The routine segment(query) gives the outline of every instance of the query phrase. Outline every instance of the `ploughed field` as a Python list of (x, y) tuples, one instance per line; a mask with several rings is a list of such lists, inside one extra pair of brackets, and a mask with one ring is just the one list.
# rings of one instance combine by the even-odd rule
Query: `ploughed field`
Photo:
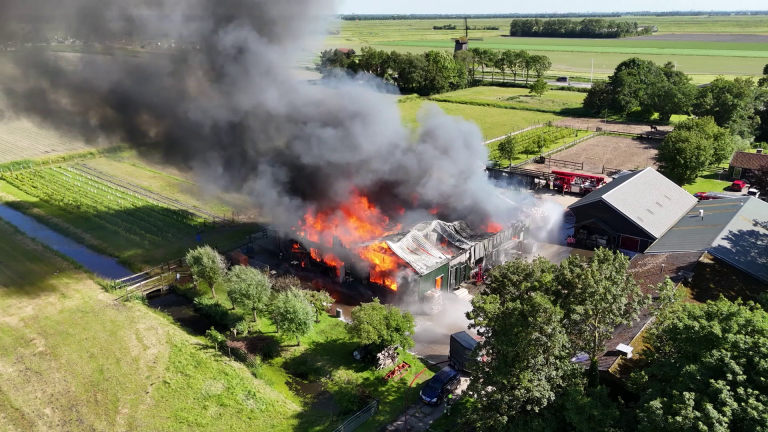
[(51, 128), (44, 127), (27, 120), (7, 118), (2, 120), (0, 116), (0, 164), (6, 162), (22, 159), (37, 158), (52, 155), (86, 150), (90, 148), (79, 137), (63, 134)]
[[(661, 140), (649, 139), (641, 139), (621, 136), (601, 135), (590, 139), (561, 152), (551, 155), (552, 158), (579, 163), (584, 162), (584, 172), (595, 174), (603, 174), (603, 166), (607, 169), (631, 170), (649, 167), (658, 168), (656, 157)], [(549, 171), (548, 165), (534, 164), (528, 164), (522, 168)], [(551, 169), (574, 171), (571, 169), (552, 166)]]

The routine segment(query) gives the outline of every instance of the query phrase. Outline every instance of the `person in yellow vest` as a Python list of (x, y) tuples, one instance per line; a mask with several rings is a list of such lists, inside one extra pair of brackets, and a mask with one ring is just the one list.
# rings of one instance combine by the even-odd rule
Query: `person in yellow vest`
[(446, 415), (450, 416), (450, 411), (453, 400), (453, 397), (452, 393), (448, 393), (450, 394), (447, 396), (445, 412)]

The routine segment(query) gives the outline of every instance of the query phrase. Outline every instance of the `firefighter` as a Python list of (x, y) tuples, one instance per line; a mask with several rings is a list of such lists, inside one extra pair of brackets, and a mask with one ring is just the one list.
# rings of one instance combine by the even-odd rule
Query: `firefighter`
[(447, 397), (445, 410), (445, 414), (449, 416), (450, 416), (450, 413), (451, 407), (453, 400), (453, 395), (454, 394), (450, 393), (449, 394)]

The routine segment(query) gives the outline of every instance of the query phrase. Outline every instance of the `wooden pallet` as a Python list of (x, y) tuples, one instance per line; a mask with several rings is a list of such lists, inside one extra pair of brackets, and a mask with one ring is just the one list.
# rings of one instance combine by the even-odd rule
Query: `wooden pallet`
[(405, 362), (403, 362), (397, 366), (392, 370), (384, 376), (384, 380), (397, 379), (402, 376), (410, 369), (411, 365)]

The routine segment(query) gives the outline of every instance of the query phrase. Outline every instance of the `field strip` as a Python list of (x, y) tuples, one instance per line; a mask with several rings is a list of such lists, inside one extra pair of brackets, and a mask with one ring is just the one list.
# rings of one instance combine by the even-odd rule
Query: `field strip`
[[(735, 57), (768, 58), (768, 51), (732, 50), (704, 49), (664, 48), (640, 47), (642, 48), (628, 47), (575, 46), (561, 45), (515, 44), (511, 44), (484, 42), (475, 42), (474, 46), (492, 49), (503, 49), (538, 51), (577, 52), (594, 53), (636, 54), (659, 55), (675, 55), (721, 57)], [(446, 49), (453, 48), (452, 44), (441, 41), (395, 41), (391, 42), (377, 42), (376, 45), (389, 46), (419, 47), (442, 48)]]
[(538, 128), (546, 126), (546, 124), (539, 124), (531, 126), (530, 126), (521, 130), (492, 139), (484, 142), (485, 145), (487, 145), (504, 139), (505, 138), (512, 136), (532, 130)]

